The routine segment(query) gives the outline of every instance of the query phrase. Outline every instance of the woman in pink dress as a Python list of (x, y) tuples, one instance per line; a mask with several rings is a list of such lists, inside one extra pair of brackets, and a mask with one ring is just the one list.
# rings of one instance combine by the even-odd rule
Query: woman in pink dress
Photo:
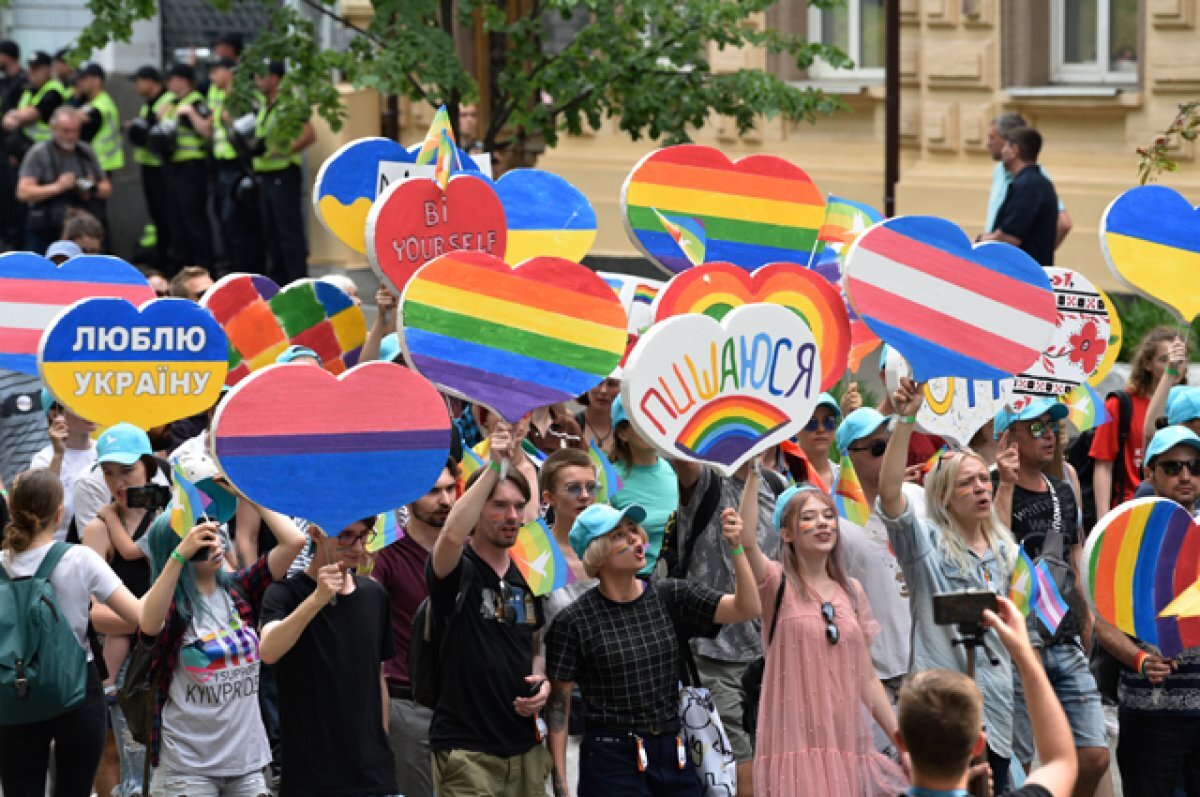
[[(846, 576), (838, 559), (838, 515), (830, 495), (807, 485), (787, 489), (778, 499), (774, 520), (780, 532), (780, 564), (765, 557), (757, 546), (754, 533), (744, 534), (743, 543), (760, 592), (765, 662), (754, 765), (755, 797), (892, 797), (906, 790), (908, 783), (899, 766), (874, 750), (869, 719), (872, 715), (890, 737), (897, 728), (896, 717), (873, 667), (868, 644), (879, 629), (860, 583)], [(744, 527), (756, 528), (757, 501), (742, 499)], [(748, 496), (757, 496), (759, 475), (754, 472), (745, 483)], [(776, 624), (773, 641), (767, 643), (772, 622)]]

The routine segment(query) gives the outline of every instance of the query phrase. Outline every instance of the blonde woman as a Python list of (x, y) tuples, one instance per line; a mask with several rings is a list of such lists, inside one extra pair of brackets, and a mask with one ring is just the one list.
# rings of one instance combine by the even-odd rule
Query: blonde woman
[[(921, 387), (905, 377), (893, 395), (892, 404), (899, 416), (884, 456), (880, 474), (877, 507), (909, 587), (913, 625), (912, 674), (931, 669), (966, 670), (966, 650), (956, 642), (956, 627), (934, 623), (933, 598), (934, 594), (985, 589), (1003, 595), (1007, 593), (1016, 547), (1011, 532), (1000, 523), (994, 508), (988, 464), (972, 450), (946, 453), (925, 479), (927, 518), (918, 518), (902, 492), (907, 454), (916, 414), (922, 403)], [(984, 698), (984, 719), (995, 794), (1005, 791), (1011, 750), (1013, 697), (1010, 659), (995, 632), (988, 630), (984, 636), (985, 650), (979, 652), (975, 676)]]

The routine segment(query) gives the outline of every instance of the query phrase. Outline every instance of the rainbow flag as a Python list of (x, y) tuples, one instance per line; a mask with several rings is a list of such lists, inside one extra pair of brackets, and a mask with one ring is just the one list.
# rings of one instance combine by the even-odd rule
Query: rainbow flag
[(1085, 382), (1059, 398), (1069, 409), (1068, 419), (1081, 433), (1108, 423), (1111, 419), (1108, 413), (1103, 400), (1092, 386)]
[(436, 156), (434, 178), (444, 192), (451, 174), (455, 171), (461, 171), (461, 164), (457, 163), (457, 151), (451, 131), (447, 128), (442, 130)]
[(1008, 597), (1013, 602), (1023, 615), (1027, 617), (1033, 608), (1038, 596), (1039, 584), (1035, 574), (1035, 567), (1022, 544), (1019, 548), (1019, 554), (1012, 573)]
[(706, 235), (703, 222), (695, 218), (679, 216), (668, 216), (662, 213), (656, 208), (651, 207), (653, 211), (666, 231), (676, 243), (690, 262), (694, 265), (700, 265), (705, 261), (706, 243)]
[(434, 162), (444, 144), (446, 133), (452, 145), (454, 140), (448, 113), (446, 108), (443, 104), (435, 114), (427, 133), (416, 156), (415, 165), (427, 165)]
[(839, 471), (836, 477), (833, 497), (839, 516), (859, 526), (865, 526), (870, 517), (871, 510), (851, 460), (847, 454), (843, 453), (839, 466)]
[(473, 448), (464, 448), (463, 457), (460, 463), (460, 482), (464, 485), (471, 475), (482, 468), (486, 467), (490, 449), (490, 439), (486, 438)]
[(542, 596), (571, 583), (576, 580), (563, 553), (545, 522), (540, 518), (522, 527), (510, 552), (511, 557), (535, 596)]
[(860, 234), (875, 223), (883, 220), (882, 213), (865, 204), (829, 195), (826, 205), (824, 221), (818, 232), (818, 240), (833, 243), (849, 244)]
[(184, 474), (179, 465), (175, 464), (172, 469), (173, 487), (170, 522), (171, 527), (180, 539), (184, 538), (205, 514), (205, 509), (210, 502)]
[(934, 470), (949, 450), (948, 446), (944, 445), (939, 449), (926, 461), (922, 467), (922, 473), (927, 475)]
[(1034, 569), (1037, 585), (1036, 597), (1034, 603), (1034, 608), (1038, 617), (1051, 635), (1055, 633), (1069, 609), (1056, 585), (1047, 565), (1043, 562), (1038, 562)]
[(379, 514), (376, 525), (377, 533), (374, 540), (367, 545), (366, 549), (368, 553), (376, 553), (404, 536), (404, 531), (398, 521), (398, 509)]
[(606, 455), (593, 440), (589, 445), (588, 455), (596, 469), (598, 489), (594, 499), (594, 503), (609, 503), (612, 497), (624, 487), (623, 482), (620, 478), (616, 468)]

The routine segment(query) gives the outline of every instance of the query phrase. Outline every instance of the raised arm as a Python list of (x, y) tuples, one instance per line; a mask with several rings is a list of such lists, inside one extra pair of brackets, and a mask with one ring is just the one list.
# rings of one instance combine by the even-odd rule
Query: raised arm
[(154, 637), (162, 631), (175, 593), (179, 577), (186, 562), (203, 548), (218, 549), (220, 542), (217, 523), (213, 521), (199, 524), (191, 529), (184, 539), (180, 541), (171, 555), (163, 565), (158, 577), (143, 598), (138, 625), (142, 633)]
[(382, 340), (386, 335), (397, 331), (396, 316), (396, 309), (398, 305), (398, 297), (388, 289), (385, 285), (381, 284), (375, 293), (376, 315), (362, 348), (359, 359), (363, 362), (379, 359)]
[(345, 575), (338, 564), (329, 564), (320, 568), (315, 590), (285, 618), (267, 623), (262, 629), (260, 635), (260, 659), (267, 664), (274, 664), (292, 649), (309, 623), (341, 588), (345, 580)]
[(892, 403), (898, 418), (884, 454), (880, 472), (878, 495), (884, 513), (889, 517), (899, 517), (907, 508), (907, 500), (903, 494), (902, 488), (905, 478), (909, 445), (915, 422), (915, 416), (923, 401), (922, 386), (903, 376), (892, 398)]
[(499, 480), (499, 472), (507, 461), (512, 468), (511, 459), (513, 440), (507, 424), (498, 424), (490, 439), (489, 453), (490, 461), (487, 468), (450, 511), (442, 531), (435, 542), (430, 561), (433, 573), (439, 579), (445, 578), (458, 566), (465, 545)]
[(288, 569), (307, 543), (307, 538), (290, 518), (277, 512), (255, 505), (263, 522), (276, 538), (277, 544), (268, 554), (268, 566), (274, 580), (281, 580), (287, 575)]
[(1001, 524), (1007, 528), (1011, 528), (1012, 501), (1018, 474), (1019, 464), (1019, 455), (1015, 441), (1011, 443), (1008, 429), (1001, 434), (996, 464), (999, 479), (994, 496), (995, 509)]
[(1187, 344), (1182, 340), (1177, 338), (1168, 344), (1168, 363), (1167, 368), (1157, 385), (1146, 410), (1143, 431), (1143, 445), (1147, 447), (1157, 430), (1156, 421), (1166, 415), (1167, 402), (1171, 388), (1182, 383), (1186, 373), (1187, 361)]
[(745, 550), (745, 557), (750, 567), (756, 584), (766, 578), (769, 570), (769, 561), (758, 546), (757, 535), (759, 508), (758, 494), (760, 488), (761, 472), (757, 465), (748, 472), (740, 500), (739, 513), (742, 523), (741, 545)]
[(757, 618), (761, 615), (761, 606), (755, 578), (744, 552), (743, 543), (743, 525), (741, 516), (731, 508), (726, 508), (722, 513), (722, 534), (730, 548), (735, 578), (735, 592), (722, 597), (714, 614), (714, 622), (721, 625), (738, 623)]

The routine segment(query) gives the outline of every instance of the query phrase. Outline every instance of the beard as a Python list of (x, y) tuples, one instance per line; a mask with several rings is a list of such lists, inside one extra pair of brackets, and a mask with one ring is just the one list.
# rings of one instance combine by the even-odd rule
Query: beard
[(449, 510), (443, 510), (439, 509), (427, 513), (418, 509), (416, 505), (411, 505), (410, 510), (413, 518), (422, 523), (433, 528), (442, 529), (448, 517)]

